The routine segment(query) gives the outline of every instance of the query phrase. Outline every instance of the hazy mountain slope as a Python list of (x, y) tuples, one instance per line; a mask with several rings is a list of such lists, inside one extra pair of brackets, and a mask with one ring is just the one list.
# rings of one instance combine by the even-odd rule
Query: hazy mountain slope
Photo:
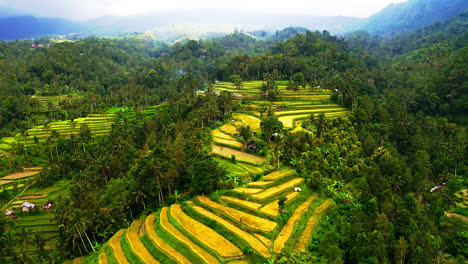
[(452, 18), (459, 13), (468, 8), (468, 1), (464, 0), (410, 0), (407, 2), (396, 4), (391, 4), (381, 11), (370, 17), (364, 22), (358, 26), (358, 28), (372, 33), (389, 33), (401, 31), (413, 30), (441, 21)]
[(87, 29), (85, 25), (58, 18), (38, 18), (31, 16), (17, 16), (15, 17), (6, 17), (0, 18), (0, 40), (11, 40), (32, 38), (48, 34), (67, 34), (75, 32), (81, 32)]

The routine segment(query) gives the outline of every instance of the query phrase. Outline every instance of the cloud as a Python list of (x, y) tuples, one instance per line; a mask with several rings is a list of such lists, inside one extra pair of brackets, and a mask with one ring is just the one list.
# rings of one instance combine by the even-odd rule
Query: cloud
[(120, 16), (157, 11), (161, 11), (177, 9), (218, 9), (243, 10), (251, 12), (267, 13), (296, 14), (304, 14), (328, 16), (338, 15), (360, 17), (366, 17), (381, 10), (390, 3), (402, 2), (406, 0), (295, 0), (283, 1), (285, 0), (239, 0), (235, 1), (217, 0), (173, 0), (169, 1), (153, 0), (0, 0), (0, 6), (5, 6), (23, 11), (37, 16), (56, 17), (61, 17), (76, 20), (85, 20), (107, 15)]

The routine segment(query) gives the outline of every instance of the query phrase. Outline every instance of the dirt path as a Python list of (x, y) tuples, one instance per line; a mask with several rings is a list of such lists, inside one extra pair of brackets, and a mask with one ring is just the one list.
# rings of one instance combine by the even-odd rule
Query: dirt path
[(459, 214), (453, 213), (447, 213), (445, 214), (449, 217), (455, 217), (460, 219), (466, 222), (467, 220), (468, 222), (468, 217), (463, 216)]
[(42, 194), (38, 195), (28, 195), (19, 197), (19, 199), (32, 199), (45, 197), (48, 195), (46, 194)]
[(40, 171), (33, 170), (29, 171), (30, 170), (22, 172), (16, 173), (15, 173), (5, 176), (1, 178), (0, 179), (1, 180), (13, 180), (26, 177), (35, 175), (39, 173)]

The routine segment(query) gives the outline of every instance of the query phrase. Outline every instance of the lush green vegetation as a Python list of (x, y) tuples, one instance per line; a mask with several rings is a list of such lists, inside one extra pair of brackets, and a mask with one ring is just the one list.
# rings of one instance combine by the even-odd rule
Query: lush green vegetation
[[(103, 252), (111, 264), (122, 258), (134, 264), (150, 254), (164, 263), (173, 263), (172, 249), (179, 248), (182, 255), (195, 256), (198, 262), (225, 262), (240, 259), (253, 263), (270, 261), (276, 263), (464, 263), (468, 257), (467, 245), (466, 198), (468, 159), (466, 130), (468, 107), (468, 41), (465, 13), (448, 22), (384, 41), (360, 32), (343, 39), (332, 36), (325, 32), (306, 32), (283, 41), (261, 43), (241, 33), (207, 41), (189, 41), (161, 47), (146, 39), (103, 39), (89, 38), (72, 42), (54, 43), (48, 48), (30, 50), (31, 41), (0, 42), (0, 207), (0, 263), (47, 263), (52, 257), (59, 262), (93, 253), (85, 261), (95, 263)], [(156, 211), (154, 231), (165, 243), (157, 244), (139, 224)], [(38, 212), (22, 213), (18, 206), (27, 201), (36, 203)], [(213, 240), (190, 229), (194, 223), (204, 229)], [(51, 211), (42, 211), (41, 206), (50, 199), (56, 202)], [(32, 166), (40, 167), (40, 173), (32, 176), (24, 174)], [(14, 209), (16, 218), (2, 216), (7, 208)], [(297, 187), (303, 189), (297, 197), (290, 195)]]

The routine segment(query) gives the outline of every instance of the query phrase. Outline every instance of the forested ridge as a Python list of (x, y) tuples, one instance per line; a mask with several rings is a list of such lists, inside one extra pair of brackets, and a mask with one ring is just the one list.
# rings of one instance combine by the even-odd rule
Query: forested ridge
[[(248, 262), (291, 263), (465, 263), (468, 257), (468, 234), (466, 192), (468, 175), (466, 126), (468, 122), (468, 53), (467, 16), (465, 11), (451, 20), (384, 40), (364, 32), (357, 32), (342, 38), (330, 35), (327, 31), (298, 34), (284, 41), (262, 42), (242, 33), (201, 41), (191, 40), (169, 46), (148, 38), (132, 37), (108, 39), (90, 38), (74, 41), (58, 42), (46, 40), (0, 42), (0, 177), (22, 172), (31, 167), (42, 167), (38, 175), (19, 184), (0, 179), (0, 204), (3, 211), (28, 188), (39, 192), (61, 186), (58, 192), (49, 192), (56, 202), (52, 211), (56, 242), (51, 244), (48, 236), (20, 227), (22, 217), (28, 214), (15, 211), (20, 219), (19, 225), (10, 217), (0, 217), (0, 263), (49, 263), (52, 257), (61, 262), (106, 248), (109, 240), (115, 233), (165, 206), (184, 201), (181, 208), (192, 217), (197, 214), (190, 204), (199, 195), (231, 194), (229, 190), (255, 181), (280, 168), (292, 168), (307, 188), (302, 195), (313, 192), (333, 201), (334, 208), (321, 218), (304, 251), (286, 250), (268, 257), (257, 255), (244, 240), (241, 250)], [(260, 173), (238, 153), (225, 159), (212, 153), (215, 146), (227, 147), (234, 143), (237, 150), (265, 162)], [(267, 217), (286, 227), (294, 213), (283, 209), (297, 208), (293, 199), (291, 204), (277, 203), (281, 211), (277, 218)], [(241, 164), (252, 171), (238, 176), (221, 163)], [(315, 112), (314, 104), (342, 113), (347, 109), (351, 114), (333, 116)], [(259, 121), (257, 126), (235, 123), (241, 113)], [(291, 128), (281, 119), (290, 111), (301, 117), (293, 120)], [(217, 139), (213, 134), (233, 126), (232, 134)], [(218, 232), (228, 232), (204, 217), (205, 223)], [(93, 263), (99, 255), (95, 252), (87, 261)], [(243, 192), (232, 196), (237, 199), (246, 198)], [(298, 225), (305, 225), (305, 220), (298, 219)], [(199, 197), (195, 205), (204, 202)], [(174, 262), (169, 257), (164, 263)]]

